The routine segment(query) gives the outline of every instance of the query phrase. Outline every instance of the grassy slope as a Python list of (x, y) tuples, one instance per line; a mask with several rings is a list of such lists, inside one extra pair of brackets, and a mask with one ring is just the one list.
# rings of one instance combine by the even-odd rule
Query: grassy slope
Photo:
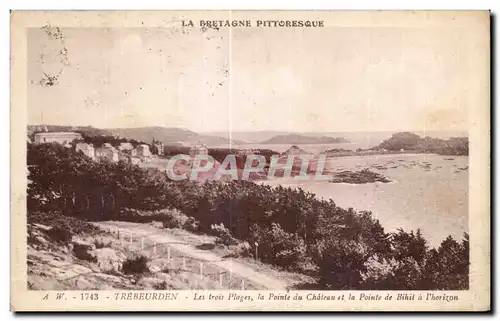
[[(47, 242), (41, 242), (32, 240), (28, 242), (28, 288), (35, 290), (95, 290), (128, 289), (143, 290), (166, 289), (180, 290), (191, 289), (242, 289), (261, 289), (261, 286), (208, 262), (203, 262), (203, 277), (200, 277), (200, 261), (172, 248), (170, 250), (170, 259), (167, 259), (167, 246), (156, 246), (156, 256), (150, 241), (146, 238), (144, 248), (140, 237), (132, 238), (132, 242), (123, 231), (119, 234), (114, 231), (103, 231), (91, 234), (84, 232), (76, 236), (89, 242), (98, 242), (112, 249), (121, 257), (130, 258), (140, 254), (146, 256), (150, 259), (148, 265), (151, 271), (137, 275), (127, 275), (119, 271), (105, 270), (96, 262), (91, 262), (77, 259), (73, 254), (68, 246), (51, 242), (44, 229), (30, 224), (30, 230)], [(215, 238), (210, 236), (198, 235), (179, 229), (164, 229), (153, 223), (148, 224), (130, 223), (139, 228), (147, 227), (169, 235), (194, 247), (199, 246), (221, 257), (229, 255), (230, 251), (226, 248), (218, 247), (214, 245)], [(267, 277), (272, 277), (283, 280), (290, 284), (296, 284), (312, 282), (311, 278), (303, 275), (280, 271), (269, 266), (248, 258), (229, 258), (237, 263), (242, 264)]]

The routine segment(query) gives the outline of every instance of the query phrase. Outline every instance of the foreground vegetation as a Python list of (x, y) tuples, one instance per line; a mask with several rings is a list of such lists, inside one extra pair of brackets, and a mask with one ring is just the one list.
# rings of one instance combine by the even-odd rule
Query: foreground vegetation
[(370, 212), (358, 212), (338, 207), (332, 200), (319, 200), (312, 194), (299, 189), (286, 188), (279, 186), (274, 188), (245, 181), (195, 183), (190, 181), (172, 182), (163, 172), (151, 175), (137, 167), (123, 162), (115, 163), (97, 163), (74, 151), (55, 144), (28, 145), (29, 184), (28, 189), (28, 212), (61, 211), (64, 215), (95, 220), (119, 219), (124, 220), (161, 220), (168, 226), (188, 228), (193, 231), (215, 234), (224, 242), (229, 244), (235, 240), (246, 241), (250, 248), (247, 253), (264, 262), (285, 268), (311, 274), (317, 277), (319, 289), (468, 289), (469, 261), (469, 241), (467, 235), (459, 242), (450, 237), (444, 240), (437, 249), (430, 248), (420, 232), (398, 230), (394, 233), (386, 233), (380, 223), (372, 217)]

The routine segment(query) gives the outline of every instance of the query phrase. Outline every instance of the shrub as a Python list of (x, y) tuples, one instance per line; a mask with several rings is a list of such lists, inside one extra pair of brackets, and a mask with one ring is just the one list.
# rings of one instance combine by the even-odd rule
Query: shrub
[(69, 216), (64, 216), (61, 212), (57, 211), (32, 211), (28, 210), (27, 220), (30, 224), (37, 223), (49, 226), (64, 228), (68, 230), (73, 234), (97, 234), (102, 231), (96, 226), (80, 218)]
[(236, 258), (241, 257), (250, 257), (251, 255), (251, 247), (249, 243), (247, 242), (242, 242), (234, 245), (230, 245), (229, 248), (230, 253), (229, 256), (232, 257)]
[(459, 243), (450, 236), (442, 242), (439, 248), (429, 251), (423, 273), (424, 281), (426, 282), (425, 286), (441, 290), (465, 290), (469, 288), (469, 236), (465, 233), (463, 243)]
[(141, 274), (149, 272), (149, 269), (147, 265), (149, 261), (149, 257), (142, 255), (140, 255), (133, 258), (129, 258), (123, 262), (122, 269), (123, 273), (128, 274)]
[(51, 238), (50, 239), (58, 243), (67, 244), (71, 241), (72, 237), (71, 231), (66, 227), (64, 226), (56, 226), (51, 228), (51, 229), (47, 231), (47, 235)]
[(163, 218), (163, 227), (166, 228), (183, 228), (190, 218), (177, 209), (170, 209), (162, 212)]
[(365, 264), (366, 272), (362, 273), (363, 281), (359, 288), (374, 290), (414, 290), (421, 289), (422, 281), (422, 265), (412, 257), (407, 257), (400, 260), (396, 260), (393, 258), (389, 260), (385, 259), (370, 258)]
[(462, 243), (458, 243), (451, 236), (444, 240), (438, 249), (427, 250), (425, 243), (418, 230), (416, 234), (412, 232), (408, 233), (400, 230), (392, 237), (393, 249), (389, 260), (375, 256), (370, 258), (366, 263), (366, 271), (363, 275), (363, 283), (362, 288), (368, 289), (391, 290), (466, 290), (469, 286), (469, 254), (468, 237), (466, 233)]
[(200, 230), (200, 222), (196, 220), (196, 219), (192, 217), (188, 217), (188, 218), (182, 227), (188, 231), (193, 232), (199, 232)]
[(216, 243), (219, 244), (223, 244), (228, 246), (230, 245), (234, 245), (238, 243), (236, 239), (232, 236), (230, 230), (225, 227), (223, 223), (219, 223), (221, 224), (212, 224), (211, 227), (211, 231), (216, 237), (217, 235)]
[(91, 262), (97, 262), (97, 258), (94, 249), (95, 251), (95, 245), (86, 241), (78, 239), (72, 241), (73, 249), (72, 251), (74, 256), (79, 259)]
[(111, 241), (106, 242), (103, 240), (99, 239), (95, 239), (94, 244), (96, 248), (96, 249), (107, 248), (111, 247), (112, 243)]
[(320, 272), (320, 283), (324, 288), (333, 289), (356, 289), (362, 280), (362, 272), (366, 272), (365, 262), (368, 258), (368, 246), (362, 242), (337, 237), (333, 236), (328, 239), (322, 239), (317, 244), (317, 251), (315, 254), (314, 261), (318, 267)]
[(256, 254), (261, 261), (277, 265), (282, 267), (295, 268), (297, 263), (304, 260), (305, 258), (306, 247), (303, 239), (302, 239), (296, 234), (288, 233), (284, 231), (280, 225), (276, 223), (272, 223), (271, 228), (267, 229), (263, 229), (257, 225), (253, 225), (251, 229), (250, 245), (252, 248), (252, 252)]
[(163, 282), (160, 282), (154, 285), (154, 289), (157, 290), (168, 290), (169, 288), (169, 287), (166, 281), (161, 281)]

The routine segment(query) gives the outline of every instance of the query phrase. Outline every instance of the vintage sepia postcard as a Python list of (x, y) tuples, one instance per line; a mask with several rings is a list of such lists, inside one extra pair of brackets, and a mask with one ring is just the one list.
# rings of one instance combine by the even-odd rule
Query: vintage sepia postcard
[(490, 17), (489, 11), (15, 11), (11, 12), (11, 307), (15, 311), (489, 311), (490, 307)]

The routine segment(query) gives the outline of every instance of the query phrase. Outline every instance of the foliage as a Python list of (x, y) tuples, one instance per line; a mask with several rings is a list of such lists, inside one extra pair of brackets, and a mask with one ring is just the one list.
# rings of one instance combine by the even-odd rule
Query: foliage
[(95, 162), (82, 154), (54, 143), (52, 144), (28, 145), (28, 166), (29, 170), (28, 199), (28, 210), (54, 210), (80, 217), (103, 218), (117, 216), (121, 208), (151, 209), (155, 208), (155, 200), (161, 190), (156, 187), (156, 183), (139, 167), (123, 162), (114, 163), (102, 162)]
[(111, 241), (107, 241), (107, 242), (101, 239), (96, 239), (94, 240), (94, 244), (96, 248), (96, 249), (109, 248), (111, 247), (112, 243)]
[(364, 280), (363, 287), (367, 289), (394, 290), (463, 290), (468, 289), (469, 265), (469, 244), (468, 235), (464, 234), (464, 241), (460, 244), (450, 236), (442, 242), (439, 248), (428, 250), (425, 241), (418, 231), (408, 233), (400, 230), (393, 235), (393, 247), (388, 259), (374, 256), (365, 263), (366, 271), (363, 276)]
[(469, 250), (468, 236), (460, 243), (450, 237), (443, 241), (438, 249), (429, 249), (420, 231), (386, 233), (378, 221), (369, 213), (340, 208), (331, 200), (318, 199), (315, 195), (298, 188), (272, 187), (245, 181), (232, 181), (228, 182), (208, 181), (202, 184), (188, 180), (170, 181), (165, 173), (150, 174), (138, 167), (123, 162), (113, 163), (97, 163), (81, 154), (56, 144), (28, 145), (29, 184), (28, 189), (28, 220), (47, 221), (40, 213), (58, 213), (83, 219), (132, 219), (167, 222), (166, 226), (182, 227), (193, 231), (215, 234), (229, 243), (232, 238), (250, 243), (250, 253), (257, 254), (258, 260), (296, 270), (304, 262), (314, 264), (317, 268), (319, 281), (324, 289), (439, 289), (448, 290), (468, 288)]
[(226, 245), (233, 245), (237, 244), (237, 240), (233, 237), (231, 233), (222, 223), (219, 224), (212, 224), (211, 227), (211, 233), (218, 237), (217, 238), (216, 243), (218, 243)]
[(131, 143), (131, 145), (135, 148), (137, 145), (142, 144), (150, 145), (142, 141), (138, 141), (134, 139), (129, 139), (108, 135), (95, 135), (91, 136), (89, 135), (85, 135), (82, 137), (82, 141), (89, 144), (93, 144), (94, 147), (99, 147), (103, 145), (104, 143), (108, 143), (112, 145), (113, 147), (117, 148), (122, 143)]
[(133, 258), (129, 258), (123, 262), (122, 269), (123, 273), (128, 274), (141, 274), (149, 272), (149, 269), (147, 265), (149, 261), (149, 257), (142, 255), (140, 255)]
[(184, 214), (178, 210), (174, 209), (170, 210), (170, 209), (166, 211), (163, 211), (164, 218), (163, 219), (163, 227), (168, 228), (183, 228), (187, 223), (189, 218)]
[(35, 223), (42, 224), (48, 226), (57, 226), (69, 230), (72, 234), (76, 235), (87, 234), (97, 234), (101, 231), (98, 227), (86, 221), (76, 217), (66, 216), (60, 212), (56, 211), (28, 211), (27, 220), (29, 224)]
[(68, 244), (71, 241), (72, 237), (71, 231), (66, 227), (62, 226), (55, 226), (46, 232), (50, 239), (58, 243), (64, 244)]
[(185, 146), (167, 145), (165, 145), (164, 148), (164, 155), (167, 156), (173, 156), (182, 154), (187, 155), (189, 154), (190, 148)]
[(272, 223), (270, 227), (264, 229), (256, 225), (252, 225), (249, 243), (253, 250), (261, 261), (277, 265), (282, 267), (293, 268), (299, 262), (305, 260), (306, 252), (305, 241), (296, 234), (288, 233), (278, 224)]

